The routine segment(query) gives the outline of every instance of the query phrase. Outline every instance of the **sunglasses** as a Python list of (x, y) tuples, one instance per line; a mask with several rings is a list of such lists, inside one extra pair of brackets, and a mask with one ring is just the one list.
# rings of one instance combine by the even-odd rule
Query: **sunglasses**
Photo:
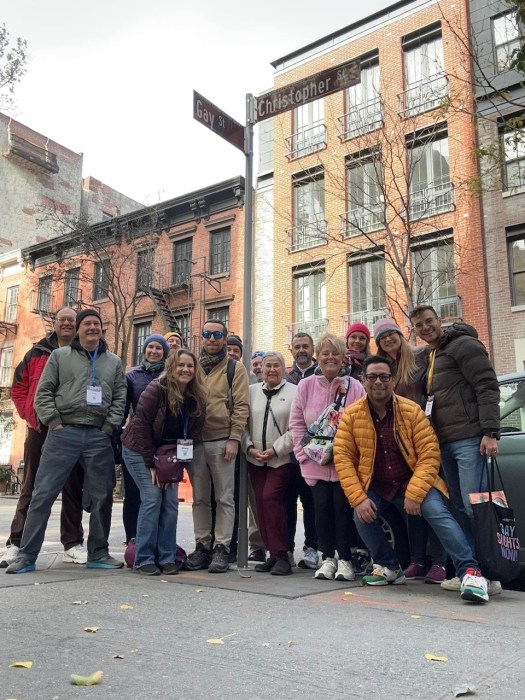
[(224, 337), (225, 334), (221, 331), (213, 331), (205, 330), (201, 332), (204, 339), (211, 339), (212, 337), (216, 340), (219, 340)]

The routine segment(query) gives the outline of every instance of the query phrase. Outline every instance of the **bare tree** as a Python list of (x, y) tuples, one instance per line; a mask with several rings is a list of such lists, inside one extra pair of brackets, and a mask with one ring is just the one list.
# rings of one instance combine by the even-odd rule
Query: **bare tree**
[(9, 110), (13, 104), (13, 100), (12, 96), (16, 85), (26, 73), (26, 66), (28, 57), (27, 50), (27, 42), (19, 37), (10, 44), (10, 35), (5, 25), (3, 23), (0, 27), (0, 110)]

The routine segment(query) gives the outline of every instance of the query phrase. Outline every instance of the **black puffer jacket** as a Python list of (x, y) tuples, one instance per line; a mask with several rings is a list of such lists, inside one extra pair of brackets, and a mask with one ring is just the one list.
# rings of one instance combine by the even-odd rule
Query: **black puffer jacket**
[(475, 328), (463, 323), (455, 323), (444, 330), (435, 356), (435, 365), (431, 392), (434, 396), (434, 403), (432, 413), (432, 423), (441, 444), (499, 431), (500, 424), (499, 411), (499, 387), (496, 375), (485, 348), (479, 340)]

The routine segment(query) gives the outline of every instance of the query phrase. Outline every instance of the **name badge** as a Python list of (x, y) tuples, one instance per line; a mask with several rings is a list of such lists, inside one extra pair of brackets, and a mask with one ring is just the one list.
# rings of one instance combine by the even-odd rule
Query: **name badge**
[(429, 418), (431, 417), (434, 398), (434, 396), (430, 395), (427, 399), (425, 410), (425, 415)]
[(86, 401), (87, 405), (99, 406), (102, 405), (102, 387), (90, 385), (86, 387)]
[(189, 439), (177, 439), (177, 460), (182, 461), (191, 461), (193, 458), (193, 440)]

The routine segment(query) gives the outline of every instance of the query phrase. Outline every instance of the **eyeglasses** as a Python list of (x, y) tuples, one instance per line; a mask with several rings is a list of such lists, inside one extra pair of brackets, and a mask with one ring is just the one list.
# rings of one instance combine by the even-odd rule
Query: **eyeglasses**
[(63, 325), (67, 323), (74, 325), (75, 325), (76, 319), (77, 318), (69, 317), (63, 317), (61, 318), (57, 318), (56, 320), (59, 324)]
[(216, 340), (219, 340), (224, 337), (225, 334), (221, 331), (213, 331), (205, 330), (201, 332), (204, 339), (211, 339), (212, 337)]
[(365, 376), (366, 380), (372, 383), (375, 383), (378, 379), (383, 383), (385, 384), (389, 382), (392, 378), (392, 374), (368, 374), (366, 375)]

